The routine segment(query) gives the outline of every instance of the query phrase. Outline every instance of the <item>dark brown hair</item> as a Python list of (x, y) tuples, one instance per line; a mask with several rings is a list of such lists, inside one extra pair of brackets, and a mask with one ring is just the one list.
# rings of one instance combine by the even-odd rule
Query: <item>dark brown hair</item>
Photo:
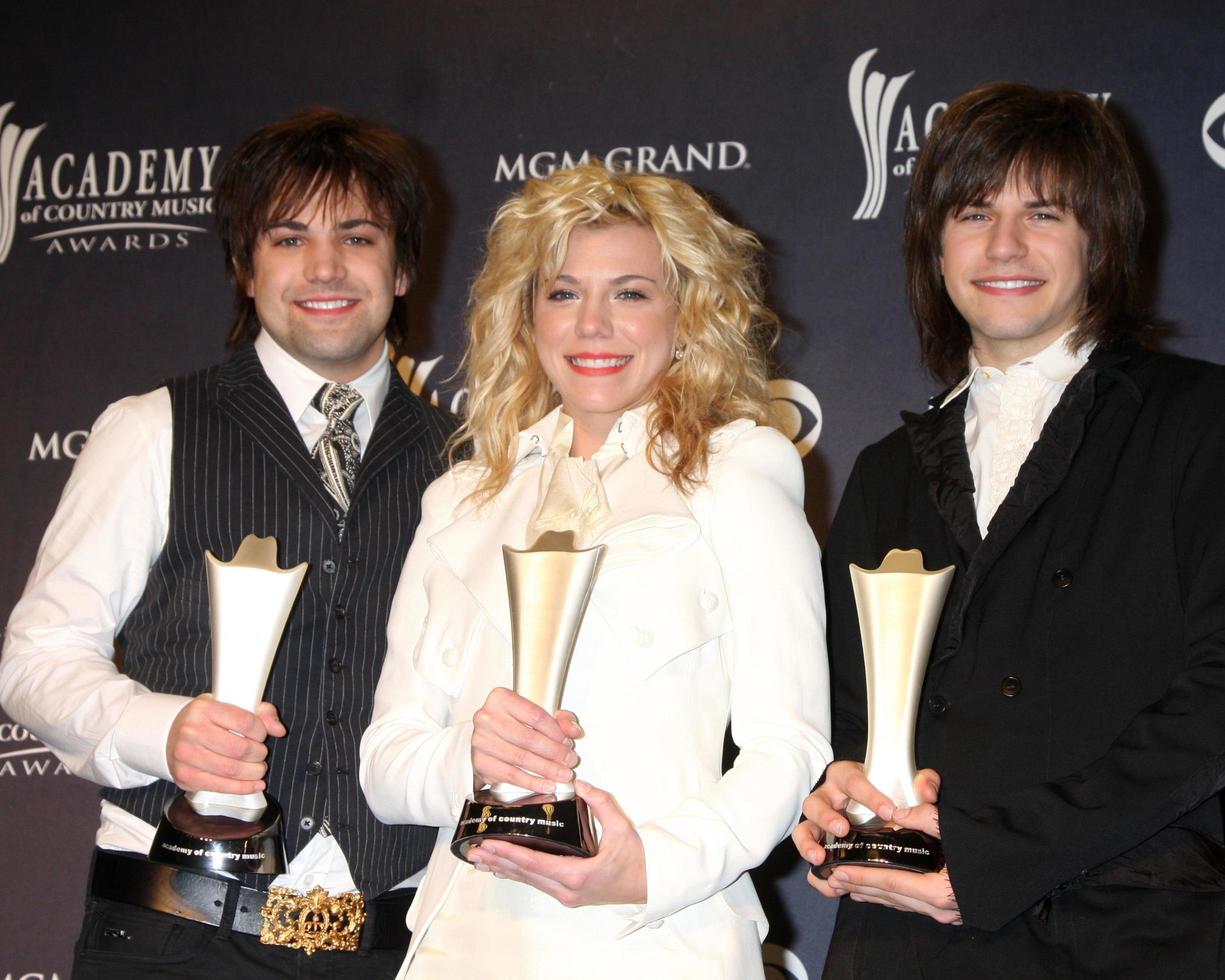
[[(253, 273), (253, 252), (269, 224), (291, 217), (319, 194), (326, 208), (352, 193), (360, 193), (379, 221), (386, 224), (394, 240), (396, 272), (414, 275), (420, 255), (427, 199), (418, 179), (412, 151), (407, 140), (388, 128), (327, 108), (314, 107), (259, 129), (242, 142), (220, 169), (214, 196), (216, 224), (224, 246), (227, 270), (236, 285), (236, 316), (226, 344), (232, 348), (253, 340), (260, 329), (253, 302), (246, 294), (246, 286)], [(396, 299), (386, 335), (393, 347), (403, 345), (408, 317), (403, 296)]]
[(965, 373), (971, 340), (969, 327), (948, 296), (940, 270), (942, 234), (947, 216), (977, 201), (990, 200), (1013, 178), (1030, 187), (1044, 202), (1070, 210), (1089, 237), (1087, 297), (1072, 341), (1077, 347), (1092, 339), (1102, 344), (1137, 333), (1140, 326), (1135, 306), (1137, 255), (1144, 217), (1139, 177), (1119, 124), (1104, 106), (1077, 92), (1041, 90), (1015, 83), (999, 82), (978, 87), (955, 100), (936, 123), (919, 155), (906, 203), (904, 246), (908, 303), (919, 336), (922, 361), (930, 373), (945, 384), (953, 384)]

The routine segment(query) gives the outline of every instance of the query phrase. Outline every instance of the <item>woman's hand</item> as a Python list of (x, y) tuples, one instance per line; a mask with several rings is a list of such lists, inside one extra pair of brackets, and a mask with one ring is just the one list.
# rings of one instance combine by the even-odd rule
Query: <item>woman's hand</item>
[(475, 789), (501, 782), (509, 783), (535, 793), (553, 793), (557, 782), (568, 783), (574, 779), (573, 768), (580, 759), (574, 749), (574, 740), (582, 736), (583, 731), (573, 713), (563, 710), (552, 716), (539, 706), (508, 689), (500, 687), (494, 689), (474, 715), (471, 751)]
[(553, 855), (502, 841), (487, 840), (469, 851), (468, 858), (478, 870), (531, 885), (568, 907), (610, 904), (644, 904), (647, 898), (645, 855), (641, 837), (612, 795), (582, 781), (575, 781), (576, 794), (588, 803), (602, 830), (597, 854), (590, 858)]

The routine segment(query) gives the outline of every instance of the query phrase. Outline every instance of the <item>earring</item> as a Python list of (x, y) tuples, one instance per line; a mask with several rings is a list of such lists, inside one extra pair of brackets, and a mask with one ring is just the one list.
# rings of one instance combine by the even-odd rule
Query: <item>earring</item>
[(672, 360), (675, 362), (680, 361), (683, 357), (685, 353), (685, 346), (674, 346), (672, 354)]

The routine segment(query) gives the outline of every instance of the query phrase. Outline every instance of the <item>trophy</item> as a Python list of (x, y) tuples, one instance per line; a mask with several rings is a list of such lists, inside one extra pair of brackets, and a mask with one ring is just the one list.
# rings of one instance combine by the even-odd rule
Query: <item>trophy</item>
[[(558, 709), (569, 663), (606, 546), (576, 550), (574, 531), (545, 531), (526, 551), (503, 546), (511, 614), (514, 691), (554, 715)], [(554, 794), (536, 794), (510, 783), (497, 783), (466, 801), (451, 844), (452, 854), (466, 861), (469, 850), (484, 840), (503, 840), (550, 853), (587, 857), (596, 854), (595, 834), (587, 804), (575, 796), (573, 784), (558, 785)]]
[[(864, 769), (867, 780), (901, 807), (920, 804), (915, 788), (914, 736), (917, 710), (930, 650), (954, 569), (952, 565), (936, 571), (926, 571), (920, 551), (892, 549), (877, 570), (866, 570), (851, 563), (850, 572), (858, 614), (866, 672), (866, 692), (869, 734)], [(845, 810), (852, 829), (843, 838), (825, 834), (826, 861), (812, 870), (825, 879), (840, 865), (879, 866), (919, 872), (937, 871), (944, 864), (940, 840), (918, 831), (900, 828), (881, 820), (871, 810), (854, 801)]]
[[(275, 538), (251, 535), (245, 537), (231, 562), (222, 562), (206, 550), (211, 622), (213, 697), (253, 712), (260, 703), (278, 644), (307, 568), (306, 562), (286, 571), (277, 566)], [(165, 808), (148, 857), (154, 861), (192, 869), (238, 873), (276, 874), (284, 870), (285, 860), (279, 803), (260, 792), (242, 795), (199, 791), (178, 794)]]

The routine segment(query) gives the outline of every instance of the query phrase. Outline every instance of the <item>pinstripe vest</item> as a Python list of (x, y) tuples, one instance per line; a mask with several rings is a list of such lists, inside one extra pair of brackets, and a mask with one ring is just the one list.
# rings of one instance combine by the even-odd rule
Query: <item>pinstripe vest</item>
[[(393, 369), (388, 393), (360, 466), (343, 534), (331, 499), (278, 392), (264, 373), (253, 347), (246, 347), (219, 366), (168, 382), (174, 419), (169, 529), (165, 547), (150, 571), (144, 593), (119, 634), (125, 673), (155, 691), (193, 696), (211, 688), (209, 611), (204, 550), (227, 562), (248, 533), (276, 537), (281, 568), (308, 561), (310, 567), (276, 655), (265, 698), (277, 705), (289, 735), (269, 740), (268, 790), (283, 806), (285, 843), (290, 859), (313, 837), (326, 813), (358, 887), (369, 896), (386, 890), (427, 863), (435, 829), (384, 825), (371, 814), (357, 784), (359, 740), (371, 716), (374, 689), (385, 654), (389, 606), (419, 514), (420, 494), (443, 468), (442, 449), (453, 425), (447, 416), (414, 397)], [(178, 791), (171, 783), (163, 782), (130, 790), (102, 789), (104, 797), (156, 825), (164, 805)]]

